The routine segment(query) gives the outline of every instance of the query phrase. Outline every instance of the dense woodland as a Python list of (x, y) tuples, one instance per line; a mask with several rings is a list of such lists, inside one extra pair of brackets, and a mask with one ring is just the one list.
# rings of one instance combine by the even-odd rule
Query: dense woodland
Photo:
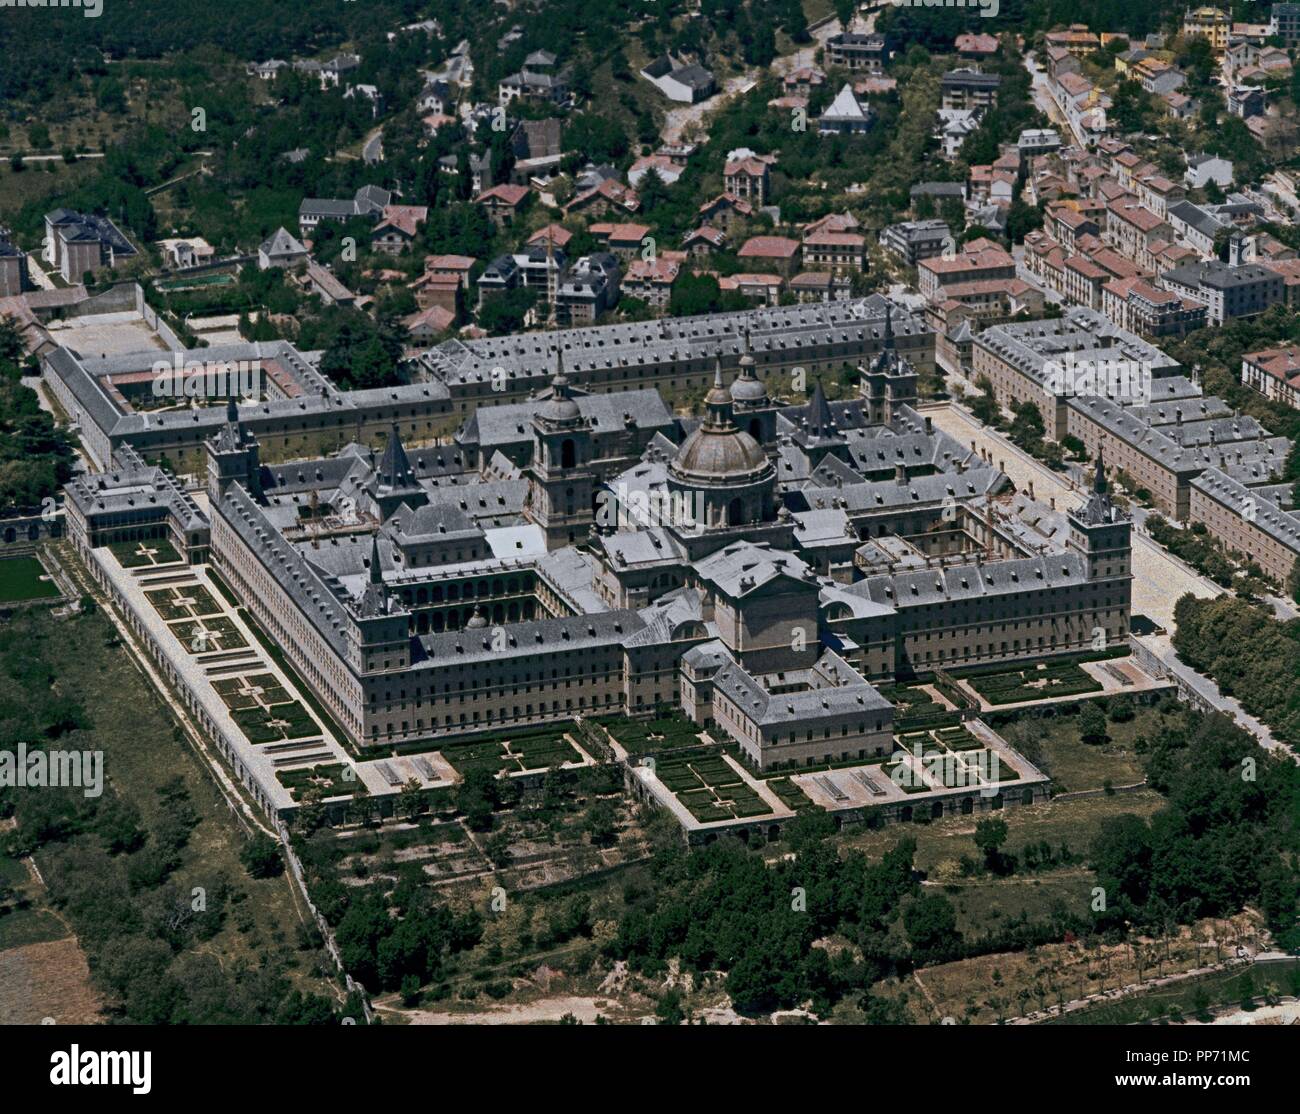
[(0, 318), (0, 510), (37, 510), (71, 478), (74, 453), (73, 441), (64, 430), (57, 428), (51, 414), (40, 408), (36, 392), (21, 382), (24, 372), (21, 343), (11, 323)]

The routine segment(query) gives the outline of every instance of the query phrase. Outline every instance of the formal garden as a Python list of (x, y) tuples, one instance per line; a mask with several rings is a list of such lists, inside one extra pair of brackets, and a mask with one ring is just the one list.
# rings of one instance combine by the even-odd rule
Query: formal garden
[(1073, 661), (1056, 663), (1044, 663), (993, 673), (987, 673), (966, 677), (964, 682), (991, 704), (998, 705), (1017, 703), (1055, 697), (1071, 696), (1102, 691), (1103, 684), (1088, 674)]
[(194, 584), (179, 587), (173, 586), (148, 591), (144, 594), (161, 617), (168, 622), (181, 619), (221, 614), (222, 608), (203, 585)]
[(704, 823), (769, 815), (773, 810), (744, 780), (739, 772), (717, 753), (695, 756), (669, 756), (656, 759), (654, 767), (656, 777), (687, 809), (695, 819)]
[(680, 714), (671, 714), (648, 720), (621, 719), (605, 723), (606, 730), (632, 755), (641, 755), (681, 748), (701, 745), (700, 728)]
[(121, 566), (126, 569), (145, 568), (160, 565), (173, 564), (181, 560), (181, 556), (167, 539), (149, 539), (114, 543), (107, 546)]
[(319, 790), (322, 800), (343, 796), (364, 796), (368, 791), (353, 767), (345, 763), (331, 763), (276, 772), (277, 780), (288, 790), (295, 801), (302, 801), (304, 793), (314, 789)]
[(583, 762), (583, 756), (567, 737), (569, 730), (567, 724), (539, 728), (525, 729), (462, 742), (400, 744), (393, 748), (394, 756), (439, 751), (463, 777), (476, 770), (486, 770), (494, 775), (546, 769)]
[(170, 622), (167, 626), (192, 655), (244, 648), (249, 644), (232, 620), (222, 616), (211, 616), (201, 619), (190, 619)]
[(242, 677), (220, 678), (212, 682), (214, 689), (229, 709), (232, 718), (251, 744), (262, 744), (300, 738), (320, 733), (320, 727), (301, 702), (293, 699), (272, 674), (267, 673)]

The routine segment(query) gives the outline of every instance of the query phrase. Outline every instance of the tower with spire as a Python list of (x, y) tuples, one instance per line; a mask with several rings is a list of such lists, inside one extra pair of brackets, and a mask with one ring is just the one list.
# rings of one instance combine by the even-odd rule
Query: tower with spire
[(758, 375), (757, 362), (753, 355), (749, 332), (747, 328), (743, 335), (742, 351), (738, 363), (738, 373), (730, 388), (733, 416), (737, 426), (755, 439), (769, 455), (775, 454), (777, 447), (777, 407), (769, 396), (763, 381)]
[(899, 415), (902, 407), (915, 405), (917, 398), (917, 375), (915, 367), (897, 349), (892, 320), (892, 304), (886, 299), (881, 349), (869, 363), (860, 369), (862, 378), (860, 392), (867, 405), (869, 423), (875, 425), (891, 425)]
[(1091, 492), (1083, 505), (1068, 512), (1067, 550), (1077, 554), (1084, 564), (1085, 581), (1080, 590), (1086, 595), (1080, 608), (1085, 624), (1084, 641), (1097, 645), (1096, 631), (1105, 633), (1100, 646), (1109, 646), (1128, 637), (1127, 625), (1131, 596), (1131, 519), (1114, 505), (1109, 491), (1102, 458), (1099, 452), (1096, 463)]
[(232, 394), (227, 400), (226, 421), (216, 435), (208, 440), (205, 445), (207, 456), (207, 489), (210, 502), (219, 503), (232, 483), (241, 483), (252, 498), (258, 501), (262, 495), (260, 448), (255, 437), (244, 428), (240, 420), (236, 398)]
[(379, 520), (384, 521), (403, 504), (416, 509), (428, 502), (428, 494), (418, 482), (402, 442), (396, 422), (391, 425), (383, 454), (364, 486), (367, 496), (373, 505), (371, 509)]
[(350, 655), (354, 666), (360, 672), (368, 674), (384, 673), (407, 668), (411, 658), (411, 615), (398, 598), (389, 594), (384, 582), (379, 532), (371, 536), (369, 555), (366, 561), (366, 579), (359, 595), (355, 597), (352, 620), (348, 626)]
[(538, 408), (532, 419), (534, 441), (532, 459), (526, 471), (530, 484), (526, 514), (546, 532), (548, 549), (572, 544), (586, 536), (595, 520), (594, 503), (595, 476), (591, 469), (593, 446), (591, 422), (583, 416), (564, 371), (562, 351), (557, 347), (556, 367), (548, 396)]
[(809, 471), (814, 471), (826, 456), (833, 455), (848, 462), (848, 446), (838, 431), (820, 380), (815, 383), (803, 424), (796, 431), (793, 439), (809, 460)]

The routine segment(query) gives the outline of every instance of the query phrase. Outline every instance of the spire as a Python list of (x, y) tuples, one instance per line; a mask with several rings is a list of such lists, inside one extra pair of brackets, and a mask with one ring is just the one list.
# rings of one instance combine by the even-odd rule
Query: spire
[(372, 542), (369, 569), (369, 583), (377, 586), (382, 585), (382, 573), (378, 543), (378, 533), (372, 535)]
[(721, 356), (715, 358), (715, 372), (713, 385), (705, 398), (706, 414), (704, 425), (714, 431), (733, 429), (731, 395), (723, 384)]
[(750, 335), (750, 331), (747, 326), (743, 331), (742, 353), (739, 362), (741, 369), (753, 368), (755, 364), (755, 360), (752, 354)]
[(809, 404), (808, 419), (808, 431), (811, 436), (818, 439), (834, 436), (833, 420), (825, 394), (820, 380), (816, 380), (814, 390)]
[(233, 393), (228, 396), (227, 402), (226, 421), (237, 426), (239, 419), (238, 408), (235, 396)]
[(1093, 487), (1093, 491), (1098, 494), (1105, 494), (1107, 490), (1107, 483), (1105, 475), (1102, 455), (1099, 449), (1096, 464)]
[(410, 487), (415, 483), (409, 460), (403, 447), (396, 422), (391, 425), (388, 440), (377, 470), (377, 477), (380, 485), (391, 488)]
[(886, 300), (886, 307), (884, 331), (884, 348), (889, 349), (894, 349), (894, 335), (892, 325), (892, 303)]
[(568, 398), (569, 381), (564, 372), (563, 363), (563, 348), (557, 345), (556, 356), (556, 369), (552, 379), (553, 395), (557, 398)]

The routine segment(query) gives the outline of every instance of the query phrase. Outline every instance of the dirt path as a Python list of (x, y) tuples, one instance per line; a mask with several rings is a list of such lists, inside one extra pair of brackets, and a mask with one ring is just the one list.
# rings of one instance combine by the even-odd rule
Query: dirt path
[(619, 1005), (611, 999), (580, 996), (555, 996), (527, 1004), (503, 1005), (497, 1008), (472, 1012), (444, 1012), (399, 1009), (391, 1005), (376, 1003), (376, 1011), (381, 1015), (401, 1017), (411, 1024), (426, 1025), (459, 1025), (556, 1023), (569, 1013), (585, 1024), (593, 1023), (598, 1015), (609, 1016)]

